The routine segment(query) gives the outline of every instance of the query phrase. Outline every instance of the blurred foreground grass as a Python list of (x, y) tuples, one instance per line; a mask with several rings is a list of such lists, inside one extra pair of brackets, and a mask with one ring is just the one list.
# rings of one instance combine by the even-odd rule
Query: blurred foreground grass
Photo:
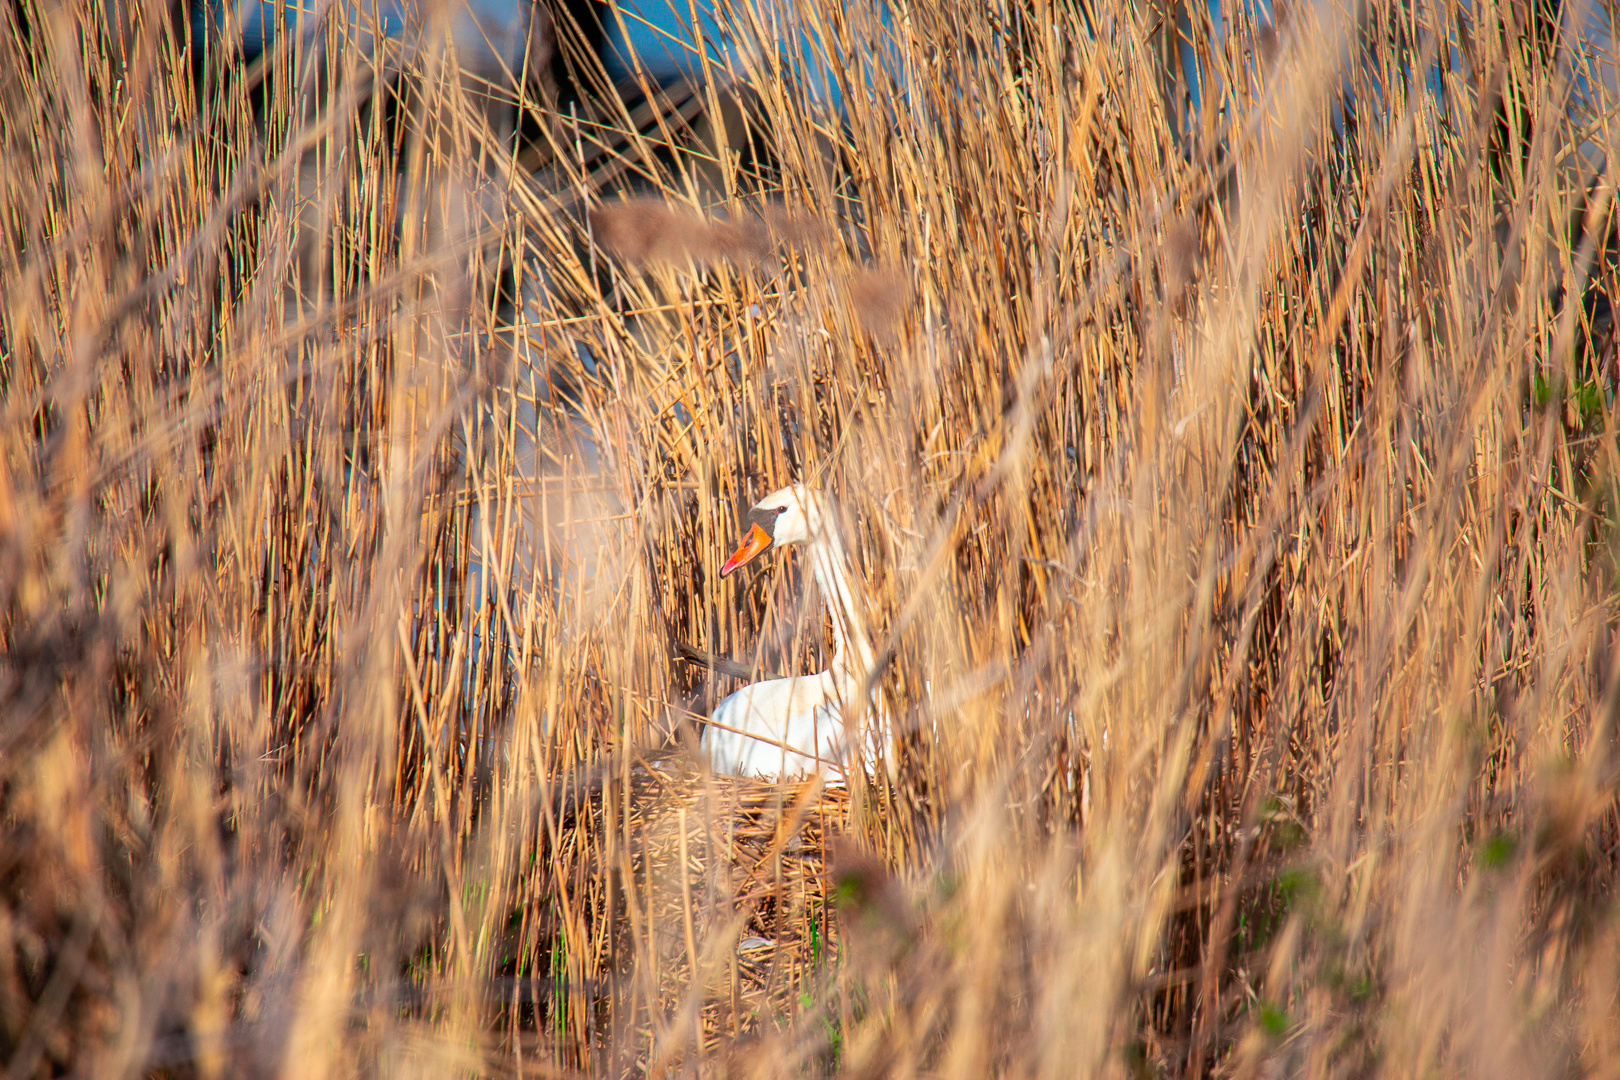
[[(564, 107), (543, 79), (519, 80), (517, 125), (427, 37), (356, 51), (357, 15), (335, 7), (315, 37), (244, 67), (186, 41), (186, 20), (140, 6), (22, 3), (0, 24), (0, 1065), (9, 1077), (454, 1075), (1620, 1077), (1617, 585), (1615, 62), (1605, 10), (1542, 1), (1228, 10), (1181, 6), (904, 3), (891, 16), (810, 0), (799, 12), (835, 56), (844, 112), (830, 113), (766, 50), (711, 68), (707, 85), (634, 109), (602, 93)], [(697, 723), (738, 681), (685, 659), (706, 652), (764, 671), (814, 671), (827, 646), (793, 555), (724, 582), (717, 573), (754, 498), (801, 479), (839, 500), (901, 731), (882, 774), (843, 790), (706, 777), (690, 756)]]

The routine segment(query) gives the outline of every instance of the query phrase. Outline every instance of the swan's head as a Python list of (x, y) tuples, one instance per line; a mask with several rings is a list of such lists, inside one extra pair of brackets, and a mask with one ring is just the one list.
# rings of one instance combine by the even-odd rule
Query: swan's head
[(770, 548), (805, 542), (822, 531), (828, 519), (824, 497), (818, 492), (801, 484), (795, 484), (768, 495), (753, 506), (746, 516), (750, 526), (741, 547), (726, 561), (722, 569), (722, 577), (728, 575)]

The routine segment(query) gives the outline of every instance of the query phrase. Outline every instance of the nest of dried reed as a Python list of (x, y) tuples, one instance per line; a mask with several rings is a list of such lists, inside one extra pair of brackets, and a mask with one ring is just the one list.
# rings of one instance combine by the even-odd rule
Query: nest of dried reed
[[(798, 1013), (832, 964), (837, 939), (836, 918), (829, 905), (829, 852), (851, 828), (853, 809), (850, 791), (814, 780), (775, 783), (708, 774), (680, 756), (631, 770), (627, 783), (610, 784), (573, 820), (562, 845), (563, 863), (609, 859), (614, 865), (613, 886), (592, 892), (583, 915), (599, 929), (592, 939), (612, 943), (612, 955), (596, 957), (591, 984), (603, 988), (591, 1007), (612, 1012), (614, 1023), (598, 1030), (638, 1033), (638, 1069), (651, 1067), (659, 1057), (683, 1057), (695, 1039), (704, 1052), (737, 1037), (783, 1024)], [(603, 835), (616, 837), (615, 844), (589, 851)]]

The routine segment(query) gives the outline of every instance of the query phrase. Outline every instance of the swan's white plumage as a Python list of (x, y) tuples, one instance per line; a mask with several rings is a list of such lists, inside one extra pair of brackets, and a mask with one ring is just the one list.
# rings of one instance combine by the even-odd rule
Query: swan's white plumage
[[(845, 704), (857, 694), (875, 660), (845, 569), (847, 562), (832, 511), (818, 492), (795, 484), (759, 501), (749, 516), (770, 526), (768, 547), (802, 543), (808, 547), (812, 569), (831, 615), (835, 651), (829, 669), (819, 674), (762, 681), (745, 687), (722, 700), (712, 713), (699, 747), (715, 773), (770, 779), (806, 776), (819, 771), (841, 775), (847, 760)], [(866, 730), (861, 758), (868, 769), (876, 762), (878, 741), (885, 728), (880, 700), (874, 695), (871, 710), (849, 710), (850, 716)], [(765, 548), (756, 544), (750, 555), (747, 543), (726, 565), (732, 569)]]
[(828, 671), (816, 675), (763, 681), (748, 686), (728, 696), (713, 710), (701, 744), (713, 770), (731, 775), (771, 779), (807, 776), (821, 770), (842, 771), (844, 730), (841, 706)]

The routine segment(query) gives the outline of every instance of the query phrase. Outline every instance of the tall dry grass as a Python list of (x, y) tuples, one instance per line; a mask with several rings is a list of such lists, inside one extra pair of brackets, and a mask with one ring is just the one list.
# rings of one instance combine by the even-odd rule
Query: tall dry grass
[[(694, 93), (561, 100), (520, 73), (523, 140), (430, 35), (362, 55), (340, 10), (310, 43), (247, 65), (186, 49), (185, 22), (143, 7), (26, 3), (0, 15), (0, 372), (0, 1062), (8, 1076), (489, 1075), (1201, 1076), (1620, 1076), (1616, 569), (1614, 64), (1598, 8), (1523, 2), (1293, 7), (1273, 20), (1179, 5), (895, 4), (889, 22), (816, 0), (799, 11), (836, 57), (845, 115), (820, 107), (770, 49), (736, 55)], [(796, 479), (833, 493), (863, 581), (897, 733), (884, 770), (847, 790), (708, 777), (690, 756), (698, 724), (739, 671), (812, 671), (827, 643), (795, 555), (723, 582), (717, 573), (752, 499)], [(559, 20), (557, 46), (577, 68), (579, 29)]]

